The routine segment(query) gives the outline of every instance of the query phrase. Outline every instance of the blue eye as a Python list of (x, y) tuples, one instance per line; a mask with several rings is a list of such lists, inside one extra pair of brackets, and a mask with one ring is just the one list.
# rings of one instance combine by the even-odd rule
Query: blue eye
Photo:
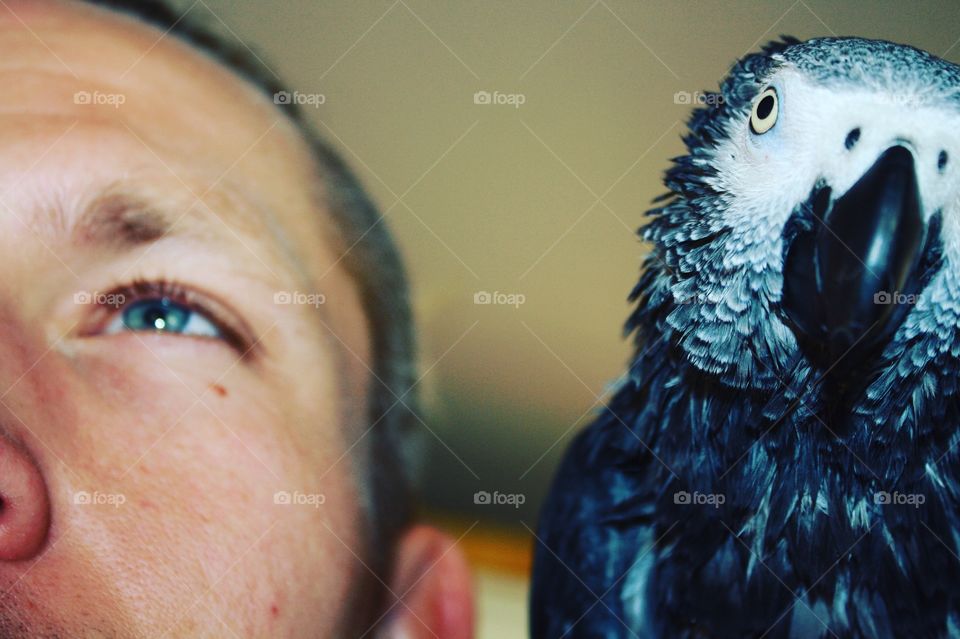
[(202, 313), (164, 297), (159, 298), (143, 299), (126, 305), (104, 330), (105, 334), (114, 334), (126, 331), (146, 331), (221, 338), (221, 333), (214, 323)]

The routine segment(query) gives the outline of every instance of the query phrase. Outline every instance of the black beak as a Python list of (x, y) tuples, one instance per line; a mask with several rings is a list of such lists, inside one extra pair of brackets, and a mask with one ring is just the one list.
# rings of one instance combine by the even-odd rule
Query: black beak
[(924, 242), (925, 230), (912, 153), (903, 146), (893, 146), (885, 151), (871, 168), (841, 197), (831, 203), (829, 188), (813, 195), (800, 216), (804, 218), (785, 251), (782, 307), (805, 353), (816, 364), (826, 370), (842, 359), (855, 362), (859, 354), (875, 350), (890, 339), (909, 311), (909, 296), (919, 292), (919, 264)]

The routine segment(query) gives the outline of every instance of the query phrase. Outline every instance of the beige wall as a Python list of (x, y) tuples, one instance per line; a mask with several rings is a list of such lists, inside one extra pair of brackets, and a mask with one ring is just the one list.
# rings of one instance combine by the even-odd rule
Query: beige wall
[[(630, 352), (619, 331), (628, 310), (625, 300), (645, 250), (633, 233), (651, 199), (662, 191), (659, 180), (669, 158), (681, 152), (680, 136), (689, 106), (674, 104), (675, 92), (714, 88), (734, 60), (780, 34), (808, 37), (834, 34), (873, 37), (909, 43), (960, 62), (960, 13), (954, 3), (785, 1), (765, 2), (484, 1), (472, 3), (389, 0), (366, 2), (251, 2), (204, 0), (240, 37), (259, 48), (270, 65), (299, 92), (324, 94), (326, 102), (312, 113), (319, 129), (340, 147), (384, 209), (406, 255), (415, 284), (429, 411), (425, 418), (432, 430), (426, 489), (432, 503), (474, 519), (534, 523), (534, 506), (574, 424), (582, 424), (603, 387), (620, 373)], [(473, 508), (473, 492), (479, 489), (524, 492), (525, 508)], [(521, 293), (527, 300), (519, 309), (473, 304), (475, 291)], [(476, 90), (522, 93), (526, 101), (520, 108), (473, 104)]]
[[(426, 2), (422, 0), (336, 2), (203, 0), (233, 31), (260, 51), (269, 65), (299, 92), (324, 94), (326, 103), (311, 112), (319, 128), (341, 148), (385, 211), (406, 255), (415, 285), (430, 414), (426, 419), (443, 444), (433, 437), (427, 490), (439, 505), (471, 507), (475, 488), (523, 491), (535, 502), (562, 448), (562, 442), (536, 461), (588, 411), (606, 384), (620, 373), (630, 352), (619, 333), (628, 309), (625, 300), (645, 249), (633, 235), (651, 198), (663, 191), (658, 180), (669, 158), (682, 152), (679, 138), (689, 106), (674, 104), (675, 92), (714, 88), (736, 58), (784, 32), (801, 38), (833, 34), (852, 34), (907, 42), (960, 61), (960, 13), (954, 3), (861, 2), (839, 5), (822, 1), (637, 3), (612, 0), (569, 2)], [(522, 293), (527, 299), (519, 309), (473, 304), (475, 291)], [(473, 104), (476, 90), (524, 94), (521, 107)], [(478, 513), (516, 520), (514, 513), (490, 509)], [(192, 11), (208, 11), (201, 2)]]

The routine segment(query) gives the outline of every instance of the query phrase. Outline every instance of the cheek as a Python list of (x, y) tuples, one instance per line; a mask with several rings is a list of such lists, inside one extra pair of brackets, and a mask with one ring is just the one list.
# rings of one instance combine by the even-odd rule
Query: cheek
[[(224, 406), (219, 419), (186, 419), (184, 431), (175, 431), (130, 474), (125, 484), (131, 502), (127, 520), (118, 520), (109, 532), (112, 554), (121, 543), (128, 555), (141, 556), (146, 565), (170, 567), (167, 583), (184, 585), (204, 609), (223, 618), (238, 636), (283, 636), (278, 627), (320, 628), (334, 617), (316, 616), (327, 603), (342, 601), (353, 552), (362, 553), (339, 543), (357, 539), (356, 502), (349, 476), (332, 470), (321, 481), (303, 469), (296, 456), (279, 446), (250, 435), (253, 430), (275, 427), (272, 422), (251, 418), (264, 416), (248, 411), (238, 414)], [(185, 604), (182, 590), (168, 593), (177, 608)], [(145, 544), (127, 542), (133, 529)]]
[(795, 138), (785, 125), (779, 121), (775, 128), (760, 136), (741, 132), (720, 145), (714, 155), (714, 162), (719, 172), (709, 181), (714, 188), (725, 195), (722, 217), (727, 226), (737, 229), (750, 229), (771, 242), (779, 237), (783, 226), (798, 203), (806, 200), (823, 169), (816, 160), (817, 150), (809, 144)]
[[(359, 546), (359, 504), (333, 391), (320, 377), (305, 376), (301, 383), (317, 385), (315, 410), (298, 410), (282, 386), (271, 386), (228, 356), (208, 353), (205, 360), (159, 349), (144, 353), (142, 344), (100, 355), (93, 353), (77, 354), (75, 372), (40, 370), (32, 377), (40, 405), (48, 406), (41, 437), (56, 459), (69, 460), (69, 467), (52, 464), (47, 474), (55, 515), (52, 539), (67, 541), (31, 576), (35, 586), (60, 601), (69, 593), (87, 593), (86, 606), (159, 629), (177, 624), (175, 634), (191, 635), (201, 626), (227, 624), (237, 636), (293, 636), (296, 628), (331, 629), (364, 549)], [(102, 496), (104, 503), (79, 506), (72, 499), (79, 490)]]

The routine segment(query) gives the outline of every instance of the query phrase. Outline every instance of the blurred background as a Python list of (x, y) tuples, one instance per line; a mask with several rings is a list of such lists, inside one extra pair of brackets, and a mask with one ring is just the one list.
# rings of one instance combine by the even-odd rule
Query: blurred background
[(647, 248), (634, 235), (652, 198), (664, 191), (659, 180), (671, 157), (681, 154), (683, 124), (700, 91), (713, 90), (735, 60), (781, 34), (799, 37), (854, 35), (908, 43), (960, 63), (960, 13), (951, 2), (828, 2), (824, 0), (787, 0), (771, 2), (629, 2), (624, 0), (436, 2), (421, 0), (286, 1), (186, 0), (182, 8), (248, 44), (293, 90), (316, 98), (306, 109), (318, 128), (356, 169), (397, 236), (411, 272), (419, 324), (427, 451), (423, 487), (428, 517), (448, 529), (475, 564), (480, 608), (480, 638), (525, 637), (527, 575), (538, 508), (566, 442), (589, 421), (631, 354), (620, 328), (628, 312), (627, 298)]

